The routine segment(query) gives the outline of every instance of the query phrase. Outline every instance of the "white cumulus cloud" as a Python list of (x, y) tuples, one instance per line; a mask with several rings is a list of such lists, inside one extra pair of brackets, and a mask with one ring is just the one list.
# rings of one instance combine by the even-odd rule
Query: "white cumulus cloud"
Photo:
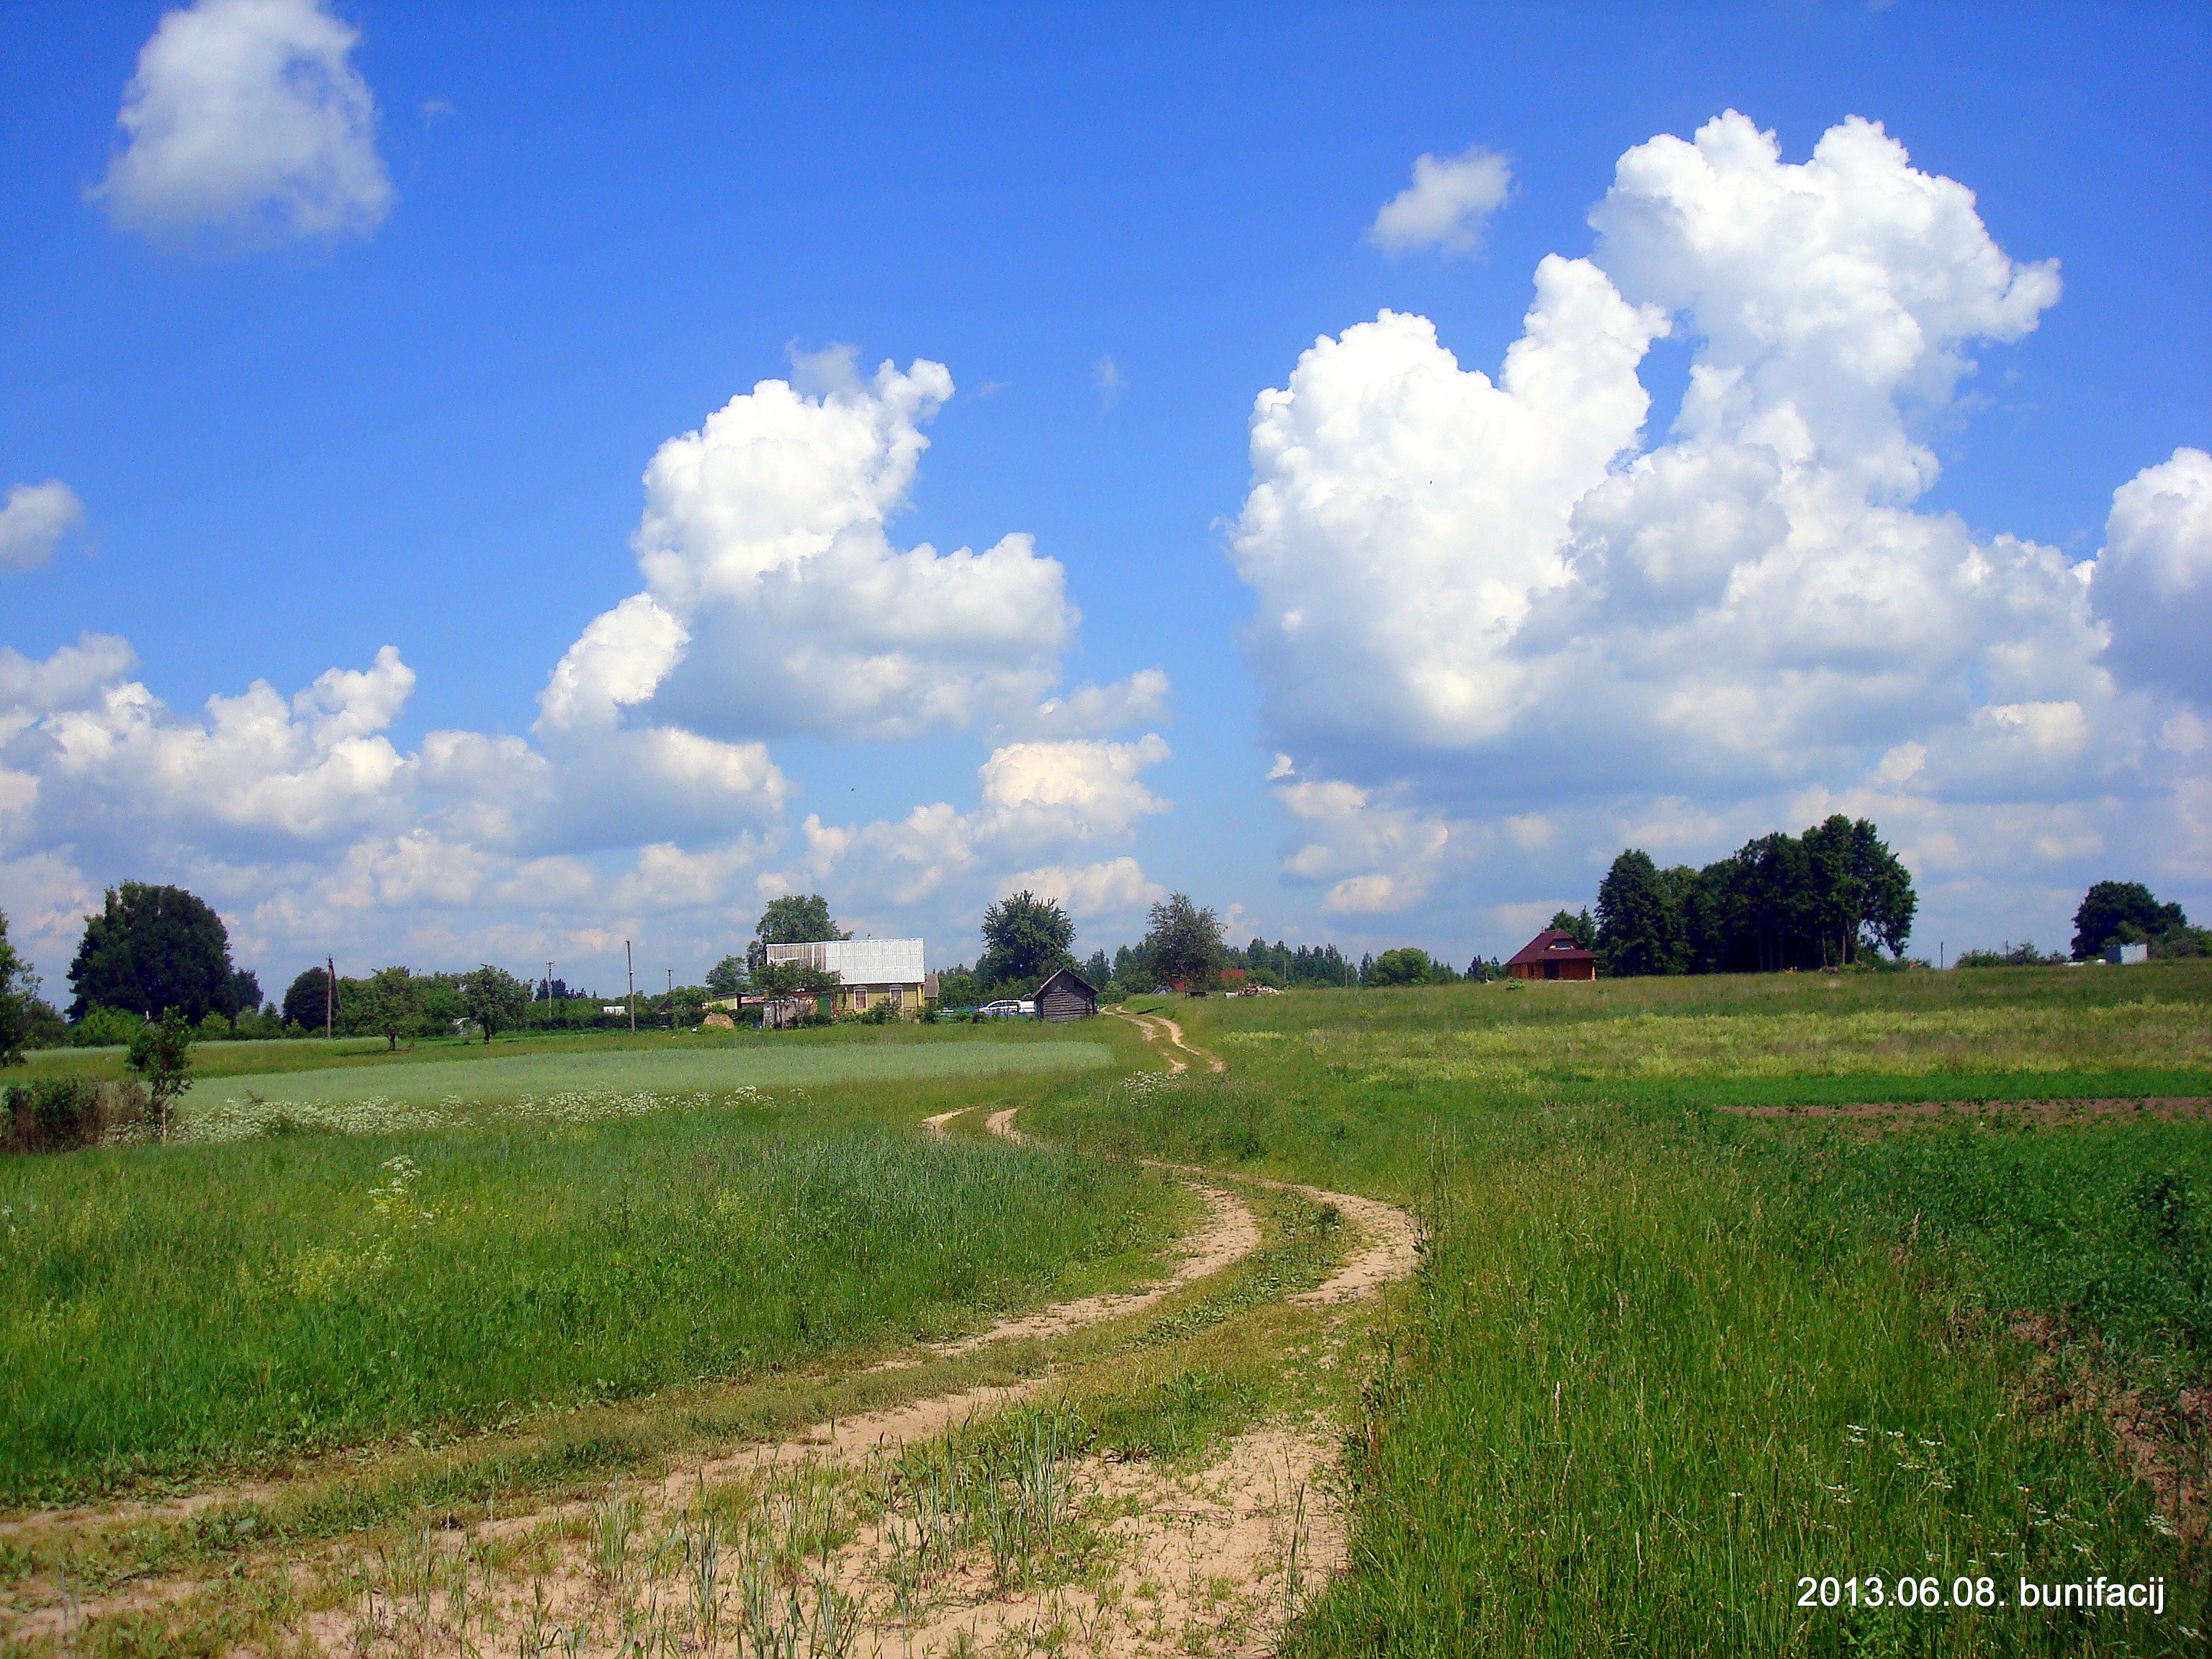
[(1440, 158), (1425, 152), (1415, 160), (1411, 184), (1379, 210), (1367, 233), (1369, 240), (1389, 253), (1400, 254), (1432, 246), (1451, 253), (1469, 253), (1480, 249), (1488, 217), (1508, 201), (1512, 189), (1511, 166), (1505, 157), (1479, 145), (1456, 155)]
[(350, 60), (359, 33), (313, 0), (198, 0), (197, 4), (166, 14), (142, 52), (118, 119), (127, 138), (96, 193), (118, 226), (162, 236), (212, 228), (258, 234), (311, 238), (373, 229), (389, 210), (392, 190), (375, 146), (376, 108), (369, 88)]
[(62, 537), (83, 521), (83, 507), (73, 489), (58, 479), (38, 484), (12, 486), (0, 508), (0, 572), (31, 570), (46, 563)]
[(633, 543), (647, 588), (592, 623), (563, 660), (540, 702), (550, 726), (609, 725), (628, 707), (716, 735), (806, 732), (834, 737), (906, 738), (1033, 708), (1053, 682), (1078, 621), (1059, 562), (1037, 555), (1028, 535), (1011, 533), (985, 551), (895, 546), (886, 525), (907, 501), (927, 440), (921, 428), (954, 390), (944, 367), (920, 360), (902, 373), (888, 362), (865, 381), (841, 351), (802, 361), (800, 376), (819, 390), (772, 379), (733, 398), (698, 428), (663, 443), (645, 473), (646, 509)]
[[(2057, 550), (1916, 506), (1940, 471), (1923, 433), (1954, 414), (1978, 346), (2021, 340), (2060, 294), (2056, 263), (2015, 261), (1991, 237), (1965, 185), (1922, 172), (1881, 126), (1855, 118), (1831, 129), (1803, 162), (1785, 161), (1774, 137), (1729, 112), (1686, 140), (1663, 136), (1629, 150), (1590, 220), (1598, 239), (1588, 259), (1545, 258), (1525, 324), (1496, 380), (1457, 362), (1425, 319), (1387, 312), (1306, 351), (1283, 388), (1260, 393), (1251, 420), (1252, 481), (1231, 556), (1259, 601), (1248, 650), (1262, 678), (1269, 733), (1302, 764), (1277, 795), (1301, 832), (1285, 861), (1291, 879), (1326, 883), (1332, 910), (1392, 909), (1430, 891), (1448, 868), (1477, 880), (1599, 865), (1660, 807), (1723, 834), (1810, 822), (1796, 816), (1828, 799), (1879, 799), (1931, 857), (2000, 806), (2051, 827), (2010, 842), (2052, 869), (2090, 856), (2072, 823), (2089, 801), (2148, 792), (2154, 818), (2186, 839), (2186, 766), (2168, 714), (2113, 679), (2202, 698), (2210, 461), (2186, 449), (2120, 490), (2096, 579)], [(1641, 365), (1650, 342), (1674, 331), (1693, 342), (1688, 389), (1667, 441), (1647, 449)], [(2168, 836), (2169, 863), (2202, 857)]]
[(1016, 872), (1000, 882), (1000, 896), (1026, 890), (1038, 897), (1059, 903), (1078, 921), (1133, 918), (1136, 911), (1166, 897), (1166, 889), (1146, 877), (1135, 857), (1124, 855), (1112, 860), (1079, 866), (1050, 865)]
[(2163, 463), (2147, 468), (2116, 491), (2091, 589), (2094, 609), (2112, 632), (2106, 661), (2124, 683), (2163, 687), (2203, 705), (2212, 705), (2212, 453), (2182, 447)]

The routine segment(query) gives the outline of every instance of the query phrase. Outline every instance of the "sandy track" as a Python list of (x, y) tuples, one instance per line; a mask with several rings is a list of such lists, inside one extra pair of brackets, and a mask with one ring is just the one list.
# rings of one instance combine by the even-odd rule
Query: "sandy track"
[[(1116, 1008), (1105, 1011), (1139, 1027), (1148, 1042), (1156, 1042), (1164, 1034), (1171, 1047), (1203, 1063), (1211, 1073), (1225, 1073), (1226, 1064), (1218, 1056), (1188, 1043), (1178, 1023), (1163, 1014), (1130, 1014)], [(1188, 1062), (1171, 1053), (1165, 1055), (1172, 1073), (1182, 1073), (1188, 1070)]]

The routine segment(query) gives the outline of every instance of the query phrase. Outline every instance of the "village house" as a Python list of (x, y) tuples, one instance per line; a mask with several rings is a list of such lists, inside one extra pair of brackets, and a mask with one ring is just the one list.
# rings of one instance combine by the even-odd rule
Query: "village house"
[(839, 975), (837, 989), (817, 999), (793, 998), (773, 1001), (754, 994), (711, 1000), (703, 1006), (710, 1009), (760, 1009), (767, 1024), (781, 1027), (806, 1012), (863, 1013), (884, 1003), (902, 1018), (920, 1013), (927, 988), (934, 990), (934, 976), (926, 973), (924, 939), (865, 939), (772, 945), (766, 947), (766, 961), (770, 963), (794, 963)]
[(1594, 981), (1597, 975), (1595, 954), (1577, 944), (1572, 935), (1562, 930), (1547, 929), (1540, 933), (1505, 963), (1509, 978), (1534, 981)]

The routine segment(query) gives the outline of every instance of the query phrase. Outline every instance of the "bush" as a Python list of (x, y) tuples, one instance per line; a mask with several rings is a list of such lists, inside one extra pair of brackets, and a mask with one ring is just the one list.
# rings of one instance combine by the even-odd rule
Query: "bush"
[(132, 1012), (97, 1005), (88, 1010), (69, 1027), (67, 1040), (70, 1046), (79, 1047), (126, 1046), (145, 1022)]
[(81, 1078), (58, 1077), (11, 1085), (0, 1094), (0, 1151), (11, 1153), (64, 1152), (100, 1143), (115, 1132), (134, 1132), (145, 1122), (148, 1100), (144, 1089), (135, 1083), (99, 1082)]
[(2070, 959), (2058, 953), (2042, 954), (2033, 942), (2025, 942), (2002, 950), (1974, 949), (1963, 951), (1956, 957), (1954, 965), (1961, 969), (1996, 967), (2045, 966), (2064, 966)]

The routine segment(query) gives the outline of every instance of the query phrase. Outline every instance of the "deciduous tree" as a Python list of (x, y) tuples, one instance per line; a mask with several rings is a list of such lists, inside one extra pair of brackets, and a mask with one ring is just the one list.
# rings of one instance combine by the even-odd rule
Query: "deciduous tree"
[(530, 987), (506, 969), (484, 963), (477, 969), (460, 976), (458, 984), (459, 1004), (466, 1018), (480, 1024), (488, 1045), (497, 1030), (520, 1026), (530, 1003)]
[(770, 901), (757, 925), (755, 939), (748, 951), (750, 963), (756, 966), (765, 960), (765, 948), (771, 945), (842, 940), (850, 939), (850, 933), (837, 930), (825, 897), (817, 894), (785, 896)]
[(1366, 979), (1368, 984), (1382, 987), (1410, 986), (1429, 983), (1432, 964), (1426, 952), (1416, 947), (1400, 947), (1385, 951), (1375, 958)]
[(395, 964), (377, 970), (358, 986), (350, 1000), (350, 1012), (359, 1029), (386, 1036), (389, 1050), (396, 1050), (399, 1035), (414, 1033), (422, 1018), (422, 984), (406, 966)]
[(1026, 890), (999, 900), (986, 909), (980, 931), (986, 948), (975, 972), (988, 985), (1028, 988), (1060, 968), (1074, 965), (1070, 950), (1075, 937), (1074, 923), (1057, 901), (1039, 898)]
[(182, 888), (127, 882), (106, 891), (100, 913), (89, 918), (68, 976), (75, 992), (69, 1012), (76, 1019), (94, 1006), (118, 1007), (152, 1019), (173, 1006), (195, 1023), (211, 1011), (228, 1012), (233, 972), (225, 927), (211, 908)]
[(1594, 946), (1603, 974), (1612, 977), (1662, 975), (1681, 971), (1682, 931), (1680, 916), (1653, 860), (1641, 849), (1629, 849), (1618, 855), (1598, 888)]
[(30, 1024), (30, 1006), (33, 994), (28, 983), (28, 970), (9, 944), (5, 914), (0, 912), (0, 1066), (20, 1061)]
[(2160, 903), (2143, 883), (2100, 881), (2088, 890), (2076, 912), (2071, 951), (2075, 960), (2088, 960), (2100, 956), (2113, 943), (2147, 943), (2169, 932), (2187, 927), (2186, 917), (2179, 903)]
[(165, 1011), (159, 1019), (143, 1024), (131, 1037), (125, 1066), (139, 1077), (148, 1089), (155, 1140), (165, 1140), (172, 1103), (191, 1085), (192, 1029), (181, 1009), (173, 1006)]
[(323, 1030), (330, 1007), (329, 995), (330, 980), (326, 969), (318, 967), (305, 970), (296, 976), (286, 991), (281, 1006), (283, 1018), (308, 1030)]
[(1221, 957), (1221, 927), (1213, 909), (1198, 906), (1186, 895), (1177, 891), (1150, 908), (1148, 931), (1142, 947), (1147, 970), (1166, 982), (1179, 982), (1189, 989), (1209, 989)]

